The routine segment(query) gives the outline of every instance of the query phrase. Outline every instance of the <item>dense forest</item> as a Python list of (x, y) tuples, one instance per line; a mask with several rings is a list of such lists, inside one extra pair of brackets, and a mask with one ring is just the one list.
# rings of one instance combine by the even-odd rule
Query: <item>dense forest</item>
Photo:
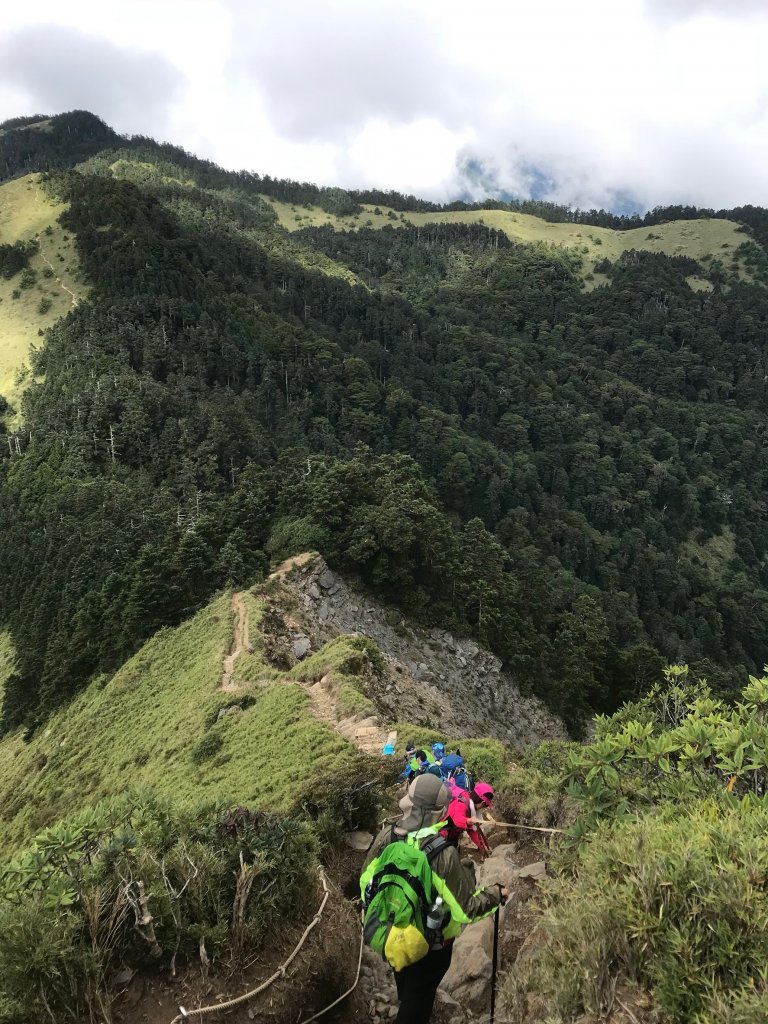
[[(634, 251), (600, 266), (610, 285), (585, 291), (577, 253), (538, 245), (518, 245), (479, 224), (356, 230), (306, 229), (287, 238), (260, 192), (347, 212), (361, 202), (396, 204), (390, 194), (346, 193), (229, 172), (148, 139), (122, 140), (84, 113), (70, 124), (71, 150), (60, 118), (48, 165), (49, 132), (23, 127), (0, 134), (0, 167), (9, 175), (48, 168), (45, 188), (70, 204), (62, 223), (74, 236), (92, 296), (49, 330), (34, 360), (35, 383), (26, 391), (22, 422), (0, 464), (0, 620), (11, 628), (20, 668), (3, 695), (2, 726), (34, 725), (95, 673), (112, 671), (151, 631), (189, 615), (218, 588), (258, 578), (273, 558), (312, 546), (385, 598), (430, 622), (472, 633), (499, 653), (522, 684), (538, 692), (576, 728), (591, 708), (610, 710), (645, 688), (665, 660), (683, 661), (723, 693), (768, 661), (768, 522), (765, 501), (768, 289), (739, 279), (732, 265)], [(745, 234), (745, 251), (757, 278), (765, 273), (763, 248)], [(116, 156), (142, 164), (128, 181), (109, 169)], [(766, 211), (742, 210), (758, 242)], [(690, 275), (708, 279), (710, 291), (692, 290)]]

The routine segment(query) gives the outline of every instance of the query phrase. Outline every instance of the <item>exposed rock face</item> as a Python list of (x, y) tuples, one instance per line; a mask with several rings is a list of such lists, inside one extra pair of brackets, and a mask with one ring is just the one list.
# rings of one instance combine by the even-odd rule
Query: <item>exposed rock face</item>
[(470, 639), (459, 638), (442, 629), (424, 630), (403, 621), (392, 627), (392, 613), (388, 613), (331, 571), (320, 556), (295, 566), (281, 581), (296, 593), (303, 611), (303, 626), (315, 645), (340, 634), (361, 633), (373, 639), (386, 659), (387, 671), (377, 690), (368, 692), (385, 721), (409, 721), (455, 735), (495, 737), (520, 750), (546, 739), (568, 738), (563, 726), (537, 699), (522, 695), (512, 677), (502, 670), (500, 659)]
[[(440, 987), (469, 1011), (480, 1014), (488, 1011), (492, 970), (493, 938), (493, 917), (481, 922), (468, 926), (455, 942), (451, 966)], [(500, 912), (499, 927), (502, 936), (507, 928), (508, 916), (515, 908), (515, 902), (519, 895), (515, 890), (516, 879), (526, 878), (532, 880), (545, 876), (546, 870), (543, 862), (521, 868), (515, 860), (516, 848), (514, 844), (505, 844), (495, 848), (491, 857), (477, 868), (477, 885), (482, 887), (498, 883), (506, 885), (511, 892), (510, 900)]]

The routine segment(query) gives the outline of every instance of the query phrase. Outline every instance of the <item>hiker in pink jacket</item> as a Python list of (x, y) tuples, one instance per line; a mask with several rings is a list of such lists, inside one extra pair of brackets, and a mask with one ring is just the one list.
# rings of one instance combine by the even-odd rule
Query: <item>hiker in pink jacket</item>
[(451, 793), (452, 798), (447, 810), (448, 825), (441, 832), (451, 843), (458, 846), (462, 832), (466, 832), (472, 842), (485, 858), (490, 854), (490, 848), (480, 828), (481, 820), (477, 815), (477, 807), (491, 807), (494, 794), (493, 788), (487, 783), (480, 781), (476, 783), (472, 790), (468, 791), (450, 781), (446, 784)]

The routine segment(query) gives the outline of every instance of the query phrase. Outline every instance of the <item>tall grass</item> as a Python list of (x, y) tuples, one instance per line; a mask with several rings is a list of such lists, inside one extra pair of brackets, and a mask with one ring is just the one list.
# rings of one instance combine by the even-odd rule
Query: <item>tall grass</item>
[[(253, 655), (243, 654), (236, 663), (236, 675), (243, 681), (239, 691), (227, 694), (218, 690), (223, 657), (231, 640), (229, 596), (221, 596), (179, 628), (159, 631), (112, 679), (96, 682), (56, 715), (26, 744), (20, 730), (0, 741), (0, 852), (11, 852), (42, 827), (138, 783), (181, 799), (227, 798), (254, 807), (283, 810), (294, 804), (296, 796), (316, 774), (344, 773), (344, 766), (356, 757), (354, 748), (330, 727), (314, 719), (304, 687), (270, 669), (259, 656), (258, 618), (251, 620), (251, 639), (256, 649)], [(219, 718), (221, 709), (235, 708)]]

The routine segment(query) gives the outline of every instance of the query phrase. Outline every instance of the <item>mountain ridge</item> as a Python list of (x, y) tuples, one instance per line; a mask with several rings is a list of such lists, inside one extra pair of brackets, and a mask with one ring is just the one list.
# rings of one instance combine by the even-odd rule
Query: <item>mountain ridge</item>
[[(584, 252), (511, 240), (490, 225), (443, 223), (409, 226), (382, 213), (382, 231), (358, 223), (354, 231), (306, 227), (288, 236), (275, 221), (276, 195), (317, 196), (348, 226), (351, 194), (223, 171), (171, 147), (136, 138), (119, 150), (105, 125), (89, 140), (87, 114), (36, 132), (36, 142), (71, 134), (76, 169), (49, 173), (43, 188), (66, 206), (61, 225), (74, 240), (91, 298), (51, 328), (33, 362), (19, 428), (8, 431), (0, 509), (11, 544), (4, 556), (0, 612), (13, 630), (22, 669), (6, 688), (5, 725), (46, 713), (98, 671), (112, 671), (151, 631), (191, 614), (217, 587), (262, 573), (269, 558), (320, 545), (333, 567), (347, 570), (432, 623), (467, 630), (494, 648), (521, 682), (576, 719), (596, 706), (609, 709), (666, 658), (684, 658), (726, 687), (767, 656), (756, 610), (766, 603), (764, 528), (757, 512), (765, 470), (760, 415), (764, 394), (765, 252), (750, 235), (724, 259), (631, 250), (601, 258), (602, 287), (582, 288)], [(729, 557), (703, 567), (711, 538), (734, 536)], [(12, 131), (0, 141), (23, 167), (46, 153), (19, 149)], [(558, 665), (569, 649), (580, 653), (564, 676)], [(734, 481), (734, 451), (745, 472)], [(411, 217), (453, 216), (423, 209)], [(108, 150), (84, 152), (106, 139)]]

